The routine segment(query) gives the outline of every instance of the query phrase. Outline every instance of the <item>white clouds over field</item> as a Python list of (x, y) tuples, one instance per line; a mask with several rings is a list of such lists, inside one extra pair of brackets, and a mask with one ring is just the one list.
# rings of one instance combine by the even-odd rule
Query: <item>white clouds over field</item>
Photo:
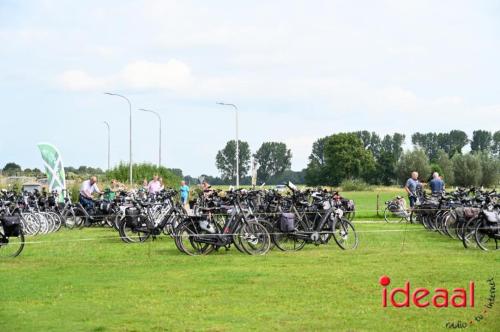
[[(127, 95), (135, 107), (151, 108), (162, 112), (166, 129), (165, 144), (168, 166), (183, 168), (189, 174), (215, 173), (214, 155), (234, 133), (232, 113), (214, 105), (219, 100), (236, 103), (241, 111), (241, 138), (250, 142), (253, 151), (265, 140), (282, 140), (291, 146), (294, 156), (292, 168), (299, 169), (305, 166), (312, 142), (319, 137), (340, 131), (365, 129), (383, 134), (398, 131), (409, 133), (417, 131), (461, 129), (470, 133), (476, 128), (499, 130), (500, 63), (500, 5), (491, 1), (282, 1), (108, 1), (34, 1), (27, 4), (10, 0), (0, 2), (0, 96), (5, 106), (5, 120), (16, 124), (20, 113), (28, 119), (20, 125), (6, 128), (5, 135), (17, 137), (21, 127), (25, 133), (9, 147), (2, 145), (0, 164), (15, 158), (25, 166), (40, 166), (34, 144), (42, 139), (60, 145), (68, 164), (105, 165), (104, 132), (99, 128), (106, 119), (113, 127), (112, 162), (128, 159), (126, 141), (121, 133), (127, 130), (124, 105), (101, 92), (111, 91)], [(156, 160), (156, 145), (150, 117), (134, 112), (135, 160)], [(54, 134), (51, 120), (55, 117), (70, 125), (61, 126)], [(95, 128), (90, 136), (88, 126)]]

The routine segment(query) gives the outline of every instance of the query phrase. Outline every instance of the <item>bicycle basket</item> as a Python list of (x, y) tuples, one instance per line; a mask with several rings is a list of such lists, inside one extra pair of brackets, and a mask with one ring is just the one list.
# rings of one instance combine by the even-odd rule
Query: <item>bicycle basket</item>
[(294, 221), (295, 217), (293, 213), (282, 213), (280, 217), (280, 229), (281, 231), (286, 233), (291, 232), (295, 230)]
[(20, 216), (3, 216), (2, 218), (1, 216), (1, 221), (4, 231), (5, 235), (8, 237), (12, 236), (16, 237), (20, 235), (22, 231), (22, 227), (21, 223)]

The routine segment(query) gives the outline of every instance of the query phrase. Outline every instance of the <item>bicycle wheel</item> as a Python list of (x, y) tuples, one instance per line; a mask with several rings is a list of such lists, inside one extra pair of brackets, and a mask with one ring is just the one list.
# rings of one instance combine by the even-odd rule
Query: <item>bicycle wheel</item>
[(62, 223), (62, 219), (60, 215), (54, 212), (48, 212), (51, 216), (53, 220), (54, 225), (53, 226), (52, 232), (58, 232), (61, 227)]
[(127, 243), (138, 243), (145, 242), (149, 238), (151, 234), (145, 228), (133, 226), (129, 222), (123, 221), (120, 225), (119, 229), (119, 233), (122, 240)]
[(384, 210), (384, 220), (388, 223), (397, 223), (403, 221), (404, 217), (398, 216), (396, 215), (388, 209), (388, 207), (387, 206)]
[(0, 258), (15, 257), (21, 253), (23, 249), (25, 244), (25, 239), (22, 230), (18, 236), (11, 236), (7, 237), (2, 226), (0, 224)]
[(73, 209), (69, 209), (65, 211), (64, 211), (62, 215), (64, 222), (65, 227), (72, 229), (75, 228), (79, 227), (84, 224), (84, 218), (81, 216), (77, 215)]
[(477, 244), (475, 240), (475, 233), (477, 224), (482, 224), (480, 223), (478, 218), (472, 218), (466, 223), (465, 224), (462, 230), (462, 242), (465, 248), (472, 248), (477, 247)]
[(352, 222), (354, 220), (355, 216), (355, 210), (351, 211), (345, 212), (344, 216), (347, 217), (345, 218)]
[(238, 239), (239, 243), (245, 252), (251, 255), (264, 255), (269, 251), (271, 242), (269, 234), (267, 230), (263, 225), (258, 222), (252, 221), (248, 221), (239, 228), (238, 233)]
[(205, 230), (203, 230), (199, 227), (195, 221), (191, 220), (186, 220), (178, 225), (175, 231), (175, 243), (177, 248), (182, 252), (186, 254), (191, 256), (202, 255), (206, 255), (214, 251), (215, 247), (211, 244), (206, 243), (198, 241), (201, 236), (208, 234)]
[(457, 238), (455, 229), (457, 225), (456, 217), (453, 212), (448, 211), (445, 215), (444, 218), (443, 224), (445, 232), (448, 236), (455, 239)]
[(432, 221), (431, 216), (425, 215), (426, 216), (422, 216), (422, 223), (425, 229), (426, 228), (428, 230), (433, 230)]
[(52, 222), (51, 217), (49, 217), (46, 213), (42, 212), (40, 212), (36, 213), (41, 225), (41, 232), (42, 234), (46, 234), (50, 233), (52, 226)]
[[(283, 251), (298, 251), (304, 248), (306, 241), (305, 239), (301, 239), (297, 237), (296, 232), (286, 233), (281, 232), (277, 226), (271, 237), (272, 241), (275, 243), (277, 248)], [(298, 232), (303, 232), (307, 231), (307, 228), (303, 221), (296, 219), (295, 222), (295, 227)]]
[(21, 221), (23, 225), (23, 231), (28, 235), (35, 235), (39, 233), (40, 231), (40, 225), (32, 213), (21, 213)]
[(275, 247), (275, 243), (273, 239), (273, 234), (275, 231), (273, 226), (271, 222), (267, 220), (263, 219), (259, 219), (259, 223), (261, 223), (267, 230), (270, 235), (271, 239), (271, 241), (270, 250), (271, 250)]
[(444, 228), (444, 213), (441, 209), (441, 211), (438, 211), (435, 217), (435, 223), (436, 227), (435, 228), (439, 234), (443, 235), (447, 235)]
[(477, 223), (474, 234), (475, 240), (478, 246), (483, 250), (487, 251), (491, 251), (498, 250), (500, 245), (499, 240), (494, 237), (494, 230), (488, 225), (486, 221), (482, 221)]
[(346, 219), (342, 218), (343, 219), (338, 219), (334, 222), (333, 227), (333, 236), (335, 241), (340, 248), (344, 250), (354, 249), (358, 247), (359, 241), (358, 237), (353, 225)]

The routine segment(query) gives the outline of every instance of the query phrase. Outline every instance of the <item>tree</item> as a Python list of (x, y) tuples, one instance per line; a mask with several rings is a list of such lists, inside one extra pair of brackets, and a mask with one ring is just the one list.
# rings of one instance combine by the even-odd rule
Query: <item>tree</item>
[(442, 134), (438, 140), (438, 135), (435, 133), (428, 133), (424, 134), (418, 133), (412, 134), (412, 143), (417, 147), (423, 150), (430, 160), (432, 161), (436, 158), (437, 151), (439, 148), (439, 142), (446, 141)]
[(381, 183), (385, 185), (389, 185), (393, 183), (396, 178), (396, 166), (399, 159), (403, 151), (402, 145), (405, 139), (405, 135), (396, 133), (391, 136), (389, 135), (384, 136), (380, 148), (379, 156), (376, 161), (377, 161), (377, 168), (375, 174), (375, 181), (372, 180), (371, 182)]
[(359, 131), (354, 133), (360, 138), (363, 143), (364, 148), (372, 152), (372, 155), (377, 159), (380, 155), (381, 145), (381, 141), (380, 136), (374, 132), (371, 133), (367, 131)]
[(259, 165), (257, 172), (257, 177), (260, 182), (266, 182), (270, 178), (280, 174), (291, 167), (291, 160), (292, 156), (291, 152), (287, 147), (285, 143), (277, 142), (264, 142), (254, 155), (255, 158)]
[(449, 150), (447, 151), (445, 150), (448, 154), (450, 158), (454, 156), (456, 154), (462, 154), (462, 149), (470, 142), (466, 133), (460, 130), (451, 130), (449, 134)]
[[(219, 170), (223, 179), (235, 179), (236, 171), (236, 145), (235, 140), (231, 140), (227, 142), (225, 147), (217, 153), (216, 158), (216, 166)], [(245, 176), (248, 172), (250, 167), (250, 151), (249, 144), (243, 141), (239, 141), (239, 177), (241, 178)]]
[(309, 157), (309, 162), (307, 167), (305, 171), (305, 183), (309, 185), (320, 185), (323, 183), (326, 176), (325, 160), (324, 151), (324, 147), (326, 142), (330, 136), (326, 136), (317, 140), (313, 143), (311, 155)]
[[(133, 183), (138, 184), (142, 184), (144, 179), (149, 180), (155, 175), (160, 176), (163, 180), (165, 187), (169, 187), (174, 188), (178, 187), (182, 178), (165, 167), (161, 166), (159, 168), (156, 164), (146, 163), (139, 164), (133, 164)], [(128, 183), (129, 179), (129, 167), (128, 163), (121, 163), (111, 169), (106, 171), (105, 175), (107, 179), (115, 179), (123, 183)], [(82, 176), (94, 175), (98, 173), (90, 173), (86, 174), (79, 174), (81, 179)]]
[(325, 143), (324, 151), (325, 161), (325, 166), (327, 173), (324, 184), (333, 185), (338, 185), (343, 179), (365, 178), (375, 168), (375, 162), (372, 153), (364, 148), (363, 143), (354, 133), (341, 133), (330, 136)]
[(491, 151), (492, 135), (489, 131), (481, 130), (477, 130), (473, 132), (473, 137), (471, 143), (471, 150), (475, 152), (478, 151)]
[(475, 154), (479, 159), (481, 166), (481, 175), (480, 185), (488, 187), (493, 187), (497, 185), (500, 179), (500, 159), (491, 156), (486, 152), (482, 152)]
[(169, 172), (170, 171), (177, 176), (181, 178), (183, 178), (183, 173), (181, 169), (177, 168), (168, 168)]
[(454, 184), (454, 175), (453, 164), (448, 155), (444, 150), (441, 149), (437, 151), (436, 164), (440, 167), (441, 171), (440, 175), (442, 175), (445, 182), (445, 183), (450, 184), (448, 185)]
[(22, 172), (22, 170), (21, 166), (13, 162), (10, 162), (6, 164), (2, 170), (3, 173), (8, 176), (16, 175), (18, 173)]
[(402, 154), (401, 158), (398, 163), (396, 170), (397, 176), (399, 183), (404, 184), (411, 174), (411, 172), (416, 171), (418, 172), (421, 179), (427, 179), (428, 174), (432, 171), (429, 163), (429, 159), (426, 154), (423, 150), (416, 149)]
[(452, 159), (454, 171), (455, 184), (461, 186), (475, 186), (479, 185), (482, 179), (482, 174), (481, 163), (479, 158), (473, 154), (469, 154), (463, 155), (456, 154)]
[(492, 153), (498, 157), (500, 157), (500, 130), (494, 133), (492, 139), (493, 140), (492, 145)]
[(460, 130), (453, 130), (448, 133), (415, 133), (412, 137), (412, 143), (417, 147), (423, 149), (431, 161), (436, 161), (437, 155), (437, 151), (440, 149), (444, 150), (449, 156), (450, 158), (457, 153), (462, 153), (463, 147), (467, 145), (469, 141), (466, 133)]

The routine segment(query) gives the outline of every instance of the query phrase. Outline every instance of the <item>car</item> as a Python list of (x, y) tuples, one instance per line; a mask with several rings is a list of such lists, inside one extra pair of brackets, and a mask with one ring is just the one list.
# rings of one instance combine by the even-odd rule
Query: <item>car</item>
[(276, 191), (281, 192), (285, 191), (287, 189), (286, 185), (279, 184), (281, 185), (276, 185), (274, 188)]

